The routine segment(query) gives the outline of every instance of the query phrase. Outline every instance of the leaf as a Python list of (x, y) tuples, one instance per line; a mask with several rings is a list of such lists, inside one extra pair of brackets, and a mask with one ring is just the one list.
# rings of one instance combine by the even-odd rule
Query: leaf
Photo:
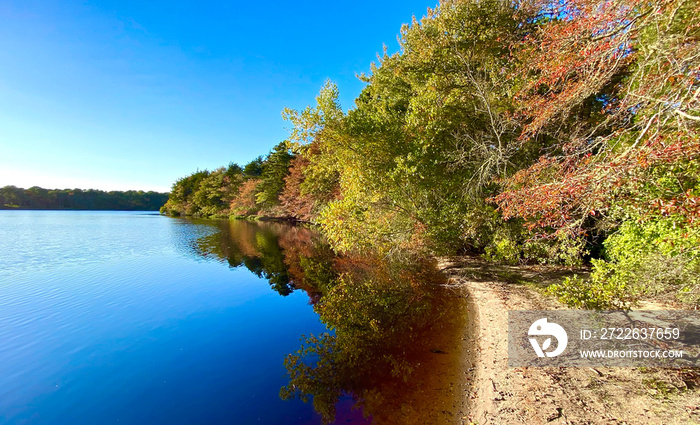
[(551, 338), (548, 338), (548, 339), (544, 341), (542, 348), (543, 351), (547, 350), (550, 347), (551, 343)]

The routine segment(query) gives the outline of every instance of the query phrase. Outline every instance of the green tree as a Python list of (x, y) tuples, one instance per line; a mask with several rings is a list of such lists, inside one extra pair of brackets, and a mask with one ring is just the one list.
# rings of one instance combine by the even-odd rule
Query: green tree
[(226, 174), (226, 169), (222, 167), (210, 173), (200, 183), (192, 198), (192, 202), (196, 208), (196, 213), (201, 215), (208, 216), (217, 214), (228, 209), (228, 203), (225, 198), (225, 192), (226, 186), (225, 182)]
[(520, 129), (511, 116), (512, 108), (510, 96), (517, 81), (504, 78), (504, 74), (515, 65), (509, 49), (510, 42), (524, 36), (527, 26), (519, 11), (509, 2), (490, 0), (481, 2), (463, 1), (445, 1), (420, 21), (404, 26), (401, 33), (401, 51), (392, 55), (385, 54), (364, 80), (368, 83), (334, 136), (336, 161), (342, 168), (340, 174), (341, 198), (331, 203), (321, 214), (319, 220), (335, 246), (344, 250), (375, 248), (383, 252), (393, 252), (405, 249), (426, 249), (436, 252), (448, 252), (460, 247), (477, 245), (485, 221), (493, 219), (492, 209), (483, 200), (495, 190), (494, 180), (513, 173), (525, 157), (532, 156), (532, 149), (516, 143)]
[(270, 208), (279, 204), (279, 196), (284, 188), (285, 178), (289, 173), (289, 168), (290, 162), (293, 157), (286, 142), (281, 142), (274, 147), (262, 164), (261, 181), (257, 188), (256, 199), (257, 204), (264, 208)]
[(247, 164), (243, 168), (243, 174), (247, 177), (257, 177), (262, 175), (262, 171), (263, 157), (259, 156)]
[(188, 176), (178, 179), (173, 185), (168, 200), (160, 211), (173, 215), (192, 215), (198, 212), (198, 209), (192, 200), (202, 181), (209, 176), (209, 171), (205, 170), (203, 171), (198, 171)]

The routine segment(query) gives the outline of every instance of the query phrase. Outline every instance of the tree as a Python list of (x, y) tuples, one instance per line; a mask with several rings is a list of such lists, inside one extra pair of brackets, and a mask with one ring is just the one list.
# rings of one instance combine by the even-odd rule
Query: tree
[(484, 198), (495, 191), (493, 179), (507, 176), (532, 157), (535, 150), (518, 142), (519, 127), (512, 117), (513, 106), (509, 96), (517, 83), (502, 76), (517, 64), (510, 53), (509, 45), (523, 35), (528, 28), (520, 11), (507, 2), (491, 0), (482, 2), (462, 1), (445, 1), (420, 21), (404, 26), (401, 33), (401, 51), (392, 55), (384, 54), (378, 65), (373, 65), (371, 75), (363, 77), (368, 84), (356, 101), (356, 108), (351, 110), (338, 128), (334, 139), (337, 162), (341, 166), (340, 177), (341, 197), (322, 211), (319, 219), (333, 244), (340, 249), (365, 249), (374, 247), (384, 252), (412, 249), (445, 252), (466, 246), (484, 248), (479, 236), (485, 223), (494, 217)]
[(696, 276), (700, 262), (696, 241), (700, 222), (700, 71), (700, 4), (690, 0), (636, 1), (577, 0), (561, 3), (534, 3), (541, 15), (540, 27), (521, 43), (524, 83), (518, 95), (519, 103), (517, 114), (525, 129), (519, 140), (547, 137), (553, 145), (533, 164), (505, 180), (505, 191), (494, 198), (505, 218), (519, 217), (544, 236), (602, 235), (602, 259), (593, 259), (594, 269), (589, 281), (567, 281), (552, 291), (574, 306), (628, 306), (643, 295), (670, 291), (695, 302), (700, 298)]
[(260, 179), (250, 178), (242, 182), (236, 196), (230, 201), (230, 210), (234, 215), (244, 216), (256, 214), (259, 210), (256, 204), (256, 199), (257, 187), (260, 183)]
[(262, 164), (261, 183), (257, 186), (256, 199), (256, 203), (263, 208), (270, 208), (279, 204), (279, 196), (284, 188), (285, 178), (289, 172), (289, 164), (293, 157), (286, 142), (281, 142), (274, 147), (268, 155), (266, 159)]
[(301, 187), (305, 180), (304, 172), (311, 162), (303, 155), (298, 155), (290, 161), (289, 173), (284, 179), (283, 189), (279, 196), (279, 200), (283, 211), (285, 215), (304, 221), (310, 221), (314, 216), (315, 201), (312, 197), (302, 193)]
[(258, 177), (262, 175), (262, 171), (263, 157), (259, 156), (247, 164), (243, 168), (243, 174), (247, 177)]
[(168, 200), (161, 210), (173, 215), (191, 215), (199, 211), (193, 201), (194, 194), (199, 188), (202, 181), (209, 176), (209, 171), (206, 170), (202, 171), (198, 171), (188, 176), (178, 179), (173, 185)]
[[(519, 113), (526, 127), (520, 141), (544, 135), (555, 139), (555, 145), (534, 164), (508, 179), (505, 192), (495, 198), (506, 217), (521, 217), (531, 220), (532, 225), (578, 232), (591, 216), (614, 214), (614, 203), (631, 203), (656, 167), (676, 162), (696, 161), (700, 153), (700, 141), (697, 130), (700, 122), (699, 75), (700, 57), (697, 46), (700, 35), (700, 4), (687, 0), (668, 0), (660, 2), (577, 0), (558, 4), (544, 3), (537, 4), (550, 18), (525, 40), (522, 56), (525, 70), (532, 76), (519, 93)], [(698, 217), (698, 198), (682, 183), (675, 190), (657, 197), (644, 196), (644, 200), (660, 209), (672, 204), (678, 211), (686, 209), (689, 217)]]
[(208, 216), (217, 214), (228, 208), (228, 203), (225, 198), (226, 180), (225, 182), (227, 170), (222, 167), (210, 173), (200, 182), (192, 198), (192, 204), (196, 206), (196, 214)]

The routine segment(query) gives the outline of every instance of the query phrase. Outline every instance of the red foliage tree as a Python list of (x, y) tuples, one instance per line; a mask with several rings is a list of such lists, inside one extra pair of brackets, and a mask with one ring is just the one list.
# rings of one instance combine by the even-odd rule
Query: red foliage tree
[(519, 216), (530, 220), (531, 226), (548, 226), (557, 229), (580, 229), (587, 215), (604, 213), (614, 204), (650, 204), (658, 207), (656, 213), (680, 212), (692, 220), (700, 218), (698, 194), (680, 184), (675, 191), (640, 194), (654, 170), (672, 168), (675, 163), (695, 161), (700, 157), (700, 139), (698, 135), (700, 116), (700, 2), (689, 0), (646, 1), (642, 0), (573, 0), (564, 2), (540, 4), (541, 16), (550, 19), (520, 45), (522, 63), (528, 76), (519, 94), (519, 116), (523, 124), (522, 141), (538, 136), (554, 139), (554, 146), (533, 165), (519, 172), (504, 182), (505, 189), (495, 200), (506, 218)]

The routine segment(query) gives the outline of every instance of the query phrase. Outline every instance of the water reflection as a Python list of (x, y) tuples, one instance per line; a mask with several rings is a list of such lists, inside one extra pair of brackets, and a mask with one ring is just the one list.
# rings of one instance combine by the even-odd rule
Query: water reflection
[(317, 412), (329, 423), (336, 419), (336, 409), (341, 399), (350, 397), (368, 422), (384, 424), (453, 423), (459, 413), (463, 367), (461, 360), (461, 332), (464, 327), (465, 313), (463, 300), (443, 288), (444, 279), (429, 260), (416, 259), (401, 263), (368, 257), (336, 256), (318, 232), (310, 228), (269, 222), (217, 221), (218, 232), (198, 238), (193, 247), (201, 256), (227, 262), (232, 267), (244, 266), (257, 275), (268, 279), (272, 289), (285, 296), (298, 289), (306, 291), (314, 309), (331, 332), (303, 337), (301, 348), (284, 359), (290, 381), (279, 393), (283, 399), (298, 398), (312, 402)]
[(192, 247), (200, 256), (226, 262), (231, 268), (245, 267), (259, 277), (267, 279), (274, 290), (284, 297), (296, 289), (303, 289), (308, 293), (314, 303), (319, 299), (324, 289), (336, 279), (333, 265), (334, 254), (319, 233), (307, 227), (290, 225), (274, 222), (252, 222), (240, 220), (226, 220), (217, 222), (218, 232), (197, 239)]

